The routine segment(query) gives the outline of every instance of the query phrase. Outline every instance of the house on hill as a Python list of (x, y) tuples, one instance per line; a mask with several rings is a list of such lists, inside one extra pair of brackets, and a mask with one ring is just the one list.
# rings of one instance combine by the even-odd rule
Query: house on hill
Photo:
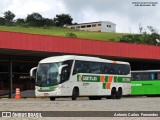
[(75, 25), (68, 25), (65, 27), (78, 30), (91, 31), (106, 32), (116, 32), (116, 24), (113, 23), (109, 21), (100, 21), (98, 22), (93, 22), (87, 23), (83, 23)]

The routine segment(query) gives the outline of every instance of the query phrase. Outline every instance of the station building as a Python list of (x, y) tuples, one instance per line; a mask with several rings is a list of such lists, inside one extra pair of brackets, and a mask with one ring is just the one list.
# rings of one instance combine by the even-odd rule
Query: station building
[(99, 22), (95, 22), (83, 23), (75, 25), (73, 25), (65, 26), (68, 28), (79, 30), (90, 31), (105, 32), (116, 32), (116, 24), (109, 21), (97, 21)]
[(32, 34), (19, 33), (15, 32), (10, 32), (0, 31), (0, 98), (7, 97), (14, 97), (15, 89), (20, 88), (22, 97), (34, 97), (34, 80), (29, 78), (29, 73), (30, 69), (38, 65), (38, 62), (42, 59), (50, 56), (65, 55), (71, 54), (89, 56), (94, 56), (113, 60), (126, 61), (130, 63), (132, 70), (160, 69), (160, 47), (158, 46), (146, 45), (132, 44), (117, 42), (110, 42), (95, 40), (89, 40), (77, 38), (70, 38), (51, 36)]

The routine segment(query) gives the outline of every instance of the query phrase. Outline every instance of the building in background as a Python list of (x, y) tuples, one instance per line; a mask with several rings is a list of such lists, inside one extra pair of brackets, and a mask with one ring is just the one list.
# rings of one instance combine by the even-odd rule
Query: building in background
[(98, 22), (93, 22), (87, 23), (83, 23), (75, 25), (71, 25), (65, 26), (68, 28), (80, 30), (89, 31), (105, 32), (116, 32), (116, 24), (113, 23), (109, 21), (100, 21)]

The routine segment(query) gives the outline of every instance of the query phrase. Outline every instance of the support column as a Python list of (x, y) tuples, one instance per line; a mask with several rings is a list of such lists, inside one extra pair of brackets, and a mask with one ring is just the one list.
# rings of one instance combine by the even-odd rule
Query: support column
[(13, 86), (12, 77), (13, 77), (12, 70), (12, 60), (13, 59), (9, 58), (9, 75), (10, 85), (9, 94), (9, 98), (12, 98), (12, 91), (13, 87), (12, 84)]

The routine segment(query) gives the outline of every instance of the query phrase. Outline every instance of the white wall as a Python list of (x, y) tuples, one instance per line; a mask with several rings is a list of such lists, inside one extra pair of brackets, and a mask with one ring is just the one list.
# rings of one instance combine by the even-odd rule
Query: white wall
[[(108, 22), (102, 22), (102, 25), (101, 32), (116, 32), (116, 25), (112, 23)], [(107, 28), (107, 26), (108, 26), (108, 27)], [(109, 27), (110, 26), (112, 27)]]

